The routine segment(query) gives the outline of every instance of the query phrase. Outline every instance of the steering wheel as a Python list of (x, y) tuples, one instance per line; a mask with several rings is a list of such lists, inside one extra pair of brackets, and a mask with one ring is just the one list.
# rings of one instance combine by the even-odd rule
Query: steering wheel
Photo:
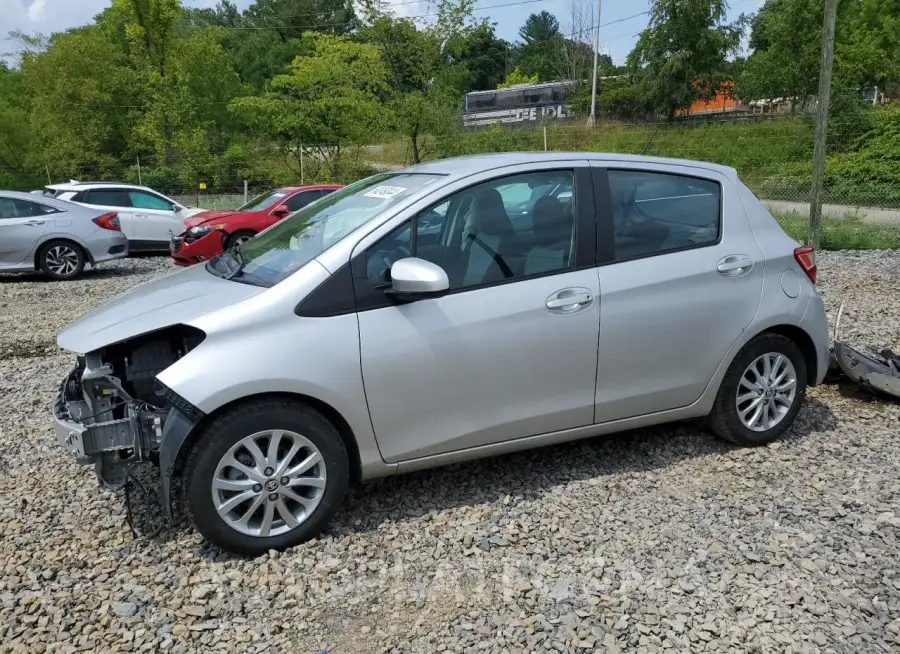
[(384, 266), (380, 281), (386, 282), (390, 282), (390, 270), (393, 263), (400, 259), (411, 256), (411, 250), (406, 245), (398, 245), (393, 251), (381, 253), (380, 262)]

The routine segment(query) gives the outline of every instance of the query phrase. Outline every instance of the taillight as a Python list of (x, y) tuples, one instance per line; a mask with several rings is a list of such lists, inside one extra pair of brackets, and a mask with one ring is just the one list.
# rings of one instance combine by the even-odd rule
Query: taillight
[(92, 219), (100, 228), (116, 231), (121, 231), (120, 222), (116, 212), (110, 212)]
[(815, 261), (815, 252), (814, 248), (807, 246), (803, 246), (794, 249), (794, 257), (797, 262), (811, 281), (815, 284), (817, 273), (817, 267)]

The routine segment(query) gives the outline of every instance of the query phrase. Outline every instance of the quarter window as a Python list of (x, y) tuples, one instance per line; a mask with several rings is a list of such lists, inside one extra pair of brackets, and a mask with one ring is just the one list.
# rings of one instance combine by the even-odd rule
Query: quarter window
[(712, 245), (718, 242), (720, 235), (721, 186), (716, 182), (701, 178), (665, 173), (611, 169), (608, 173), (611, 197), (616, 261), (655, 255), (688, 248)]

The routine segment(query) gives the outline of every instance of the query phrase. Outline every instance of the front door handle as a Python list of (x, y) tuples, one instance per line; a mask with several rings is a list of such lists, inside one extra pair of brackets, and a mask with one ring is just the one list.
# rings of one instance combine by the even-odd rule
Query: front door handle
[(44, 225), (46, 221), (42, 220), (30, 220), (23, 223), (26, 225), (33, 226)]
[(753, 261), (749, 256), (737, 254), (739, 255), (729, 255), (719, 260), (717, 264), (717, 269), (720, 274), (729, 277), (735, 277), (745, 274), (751, 270), (753, 266)]
[(547, 299), (545, 305), (548, 310), (558, 313), (571, 313), (590, 305), (594, 299), (593, 293), (588, 289), (577, 289), (566, 289), (556, 292)]

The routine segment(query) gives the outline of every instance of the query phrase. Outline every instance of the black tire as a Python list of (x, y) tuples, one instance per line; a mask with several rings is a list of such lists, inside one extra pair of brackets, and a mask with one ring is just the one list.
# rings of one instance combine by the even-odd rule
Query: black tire
[[(331, 422), (320, 413), (306, 404), (285, 399), (272, 398), (246, 402), (219, 415), (205, 427), (187, 456), (183, 480), (185, 513), (196, 528), (207, 540), (222, 549), (240, 555), (256, 556), (271, 550), (282, 550), (314, 538), (322, 531), (342, 504), (349, 484), (349, 460), (342, 438)], [(211, 489), (216, 467), (231, 447), (247, 436), (268, 429), (288, 430), (300, 434), (313, 443), (322, 455), (327, 481), (319, 505), (299, 525), (284, 533), (267, 537), (244, 534), (229, 526), (216, 511)]]
[[(807, 382), (807, 367), (802, 353), (796, 344), (787, 337), (772, 333), (763, 333), (746, 344), (731, 363), (721, 384), (712, 410), (709, 417), (709, 426), (722, 439), (743, 446), (755, 446), (767, 444), (779, 438), (793, 423), (804, 401)], [(789, 359), (796, 374), (796, 390), (793, 403), (780, 421), (773, 427), (764, 431), (754, 431), (744, 425), (739, 416), (736, 401), (738, 387), (745, 372), (757, 358), (768, 353), (775, 353), (783, 355)]]
[[(81, 274), (86, 264), (87, 258), (83, 249), (77, 244), (71, 241), (63, 240), (52, 240), (42, 245), (38, 253), (37, 262), (42, 272), (52, 279), (62, 281), (74, 279)], [(70, 267), (73, 262), (74, 268)]]
[(248, 230), (239, 230), (227, 236), (224, 246), (226, 250), (230, 249), (240, 241), (255, 236), (255, 232)]

